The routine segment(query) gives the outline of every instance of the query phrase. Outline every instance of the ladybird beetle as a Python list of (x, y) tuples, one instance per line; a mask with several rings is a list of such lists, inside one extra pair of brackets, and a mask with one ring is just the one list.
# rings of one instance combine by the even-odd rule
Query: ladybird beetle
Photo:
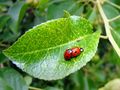
[(83, 53), (83, 48), (75, 47), (76, 48), (72, 48), (72, 57), (75, 57), (81, 54), (82, 51)]
[(72, 57), (72, 50), (71, 49), (67, 49), (64, 54), (64, 58), (67, 60), (71, 59)]
[(65, 51), (64, 56), (65, 60), (70, 60), (72, 58), (76, 57), (81, 54), (82, 51), (83, 53), (84, 49), (83, 48), (75, 47), (74, 48), (68, 49)]

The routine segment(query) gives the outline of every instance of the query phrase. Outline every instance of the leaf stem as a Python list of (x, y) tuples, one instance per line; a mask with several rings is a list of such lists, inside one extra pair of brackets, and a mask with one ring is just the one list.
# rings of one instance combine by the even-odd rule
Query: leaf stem
[(117, 8), (118, 9), (120, 9), (120, 6), (115, 4), (108, 0), (106, 0), (107, 3)]
[(100, 38), (104, 39), (108, 39), (108, 36), (105, 36), (101, 35)]
[(38, 88), (30, 86), (29, 85), (29, 89), (32, 90), (44, 90), (39, 88)]
[(106, 16), (103, 10), (99, 0), (97, 0), (97, 3), (98, 9), (100, 13), (103, 20), (105, 26), (106, 34), (107, 35), (110, 42), (117, 53), (120, 58), (120, 48), (119, 47), (112, 36), (110, 28), (109, 21)]
[(109, 20), (109, 22), (112, 22), (120, 18), (120, 15), (117, 16)]

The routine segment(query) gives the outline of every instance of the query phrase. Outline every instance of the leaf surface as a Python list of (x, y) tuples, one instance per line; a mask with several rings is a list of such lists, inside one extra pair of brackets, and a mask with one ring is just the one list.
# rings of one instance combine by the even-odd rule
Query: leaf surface
[[(67, 18), (62, 18), (54, 20), (49, 21), (45, 23), (43, 23), (31, 29), (27, 32), (20, 38), (10, 47), (4, 51), (4, 54), (10, 58), (15, 64), (23, 70), (31, 75), (40, 79), (51, 80), (59, 79), (64, 77), (76, 71), (85, 65), (94, 55), (97, 49), (100, 33), (99, 31), (93, 33), (91, 24), (85, 19), (81, 17), (76, 16), (72, 16)], [(64, 58), (64, 54), (65, 50), (73, 47), (82, 47), (84, 50), (85, 51), (78, 56), (79, 57), (74, 58), (69, 61), (66, 61)]]
[[(26, 84), (24, 79), (23, 78), (18, 72), (13, 69), (9, 68), (3, 68), (1, 69), (0, 70), (0, 79), (1, 78), (0, 81), (0, 85), (1, 85), (2, 81), (3, 78), (3, 82), (4, 80), (5, 85), (7, 85), (7, 87), (3, 87), (3, 89), (0, 89), (1, 90), (28, 90), (28, 88), (27, 84)], [(10, 89), (5, 89), (7, 88), (12, 88)], [(2, 87), (0, 87), (0, 88), (1, 88)]]
[(0, 90), (13, 90), (1, 77), (0, 79)]
[(0, 32), (1, 32), (3, 27), (5, 26), (7, 22), (10, 18), (8, 15), (1, 15), (0, 18), (0, 22), (1, 20), (0, 25)]
[(17, 1), (16, 4), (15, 2), (13, 6), (9, 8), (8, 13), (8, 14), (11, 18), (11, 20), (9, 22), (9, 26), (11, 30), (15, 33), (17, 32), (19, 25), (19, 24), (22, 20), (24, 16), (28, 6), (25, 2), (26, 1)]

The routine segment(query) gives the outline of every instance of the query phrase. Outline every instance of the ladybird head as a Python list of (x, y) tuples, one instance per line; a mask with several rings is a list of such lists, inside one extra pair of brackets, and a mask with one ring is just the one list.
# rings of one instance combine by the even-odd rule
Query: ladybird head
[(80, 51), (83, 52), (85, 50), (82, 48), (80, 48)]

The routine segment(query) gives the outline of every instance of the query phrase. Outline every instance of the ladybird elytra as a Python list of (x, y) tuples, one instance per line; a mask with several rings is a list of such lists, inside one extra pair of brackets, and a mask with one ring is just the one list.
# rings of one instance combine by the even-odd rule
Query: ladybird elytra
[(70, 59), (78, 56), (85, 50), (82, 48), (76, 47), (72, 47), (74, 48), (68, 49), (66, 50), (64, 54), (65, 61), (66, 60), (70, 60)]
[(80, 55), (81, 51), (79, 47), (74, 47), (76, 48), (72, 48), (72, 57), (76, 57), (76, 56)]
[(65, 61), (66, 60), (70, 60), (72, 57), (72, 50), (71, 49), (67, 49), (64, 54)]

